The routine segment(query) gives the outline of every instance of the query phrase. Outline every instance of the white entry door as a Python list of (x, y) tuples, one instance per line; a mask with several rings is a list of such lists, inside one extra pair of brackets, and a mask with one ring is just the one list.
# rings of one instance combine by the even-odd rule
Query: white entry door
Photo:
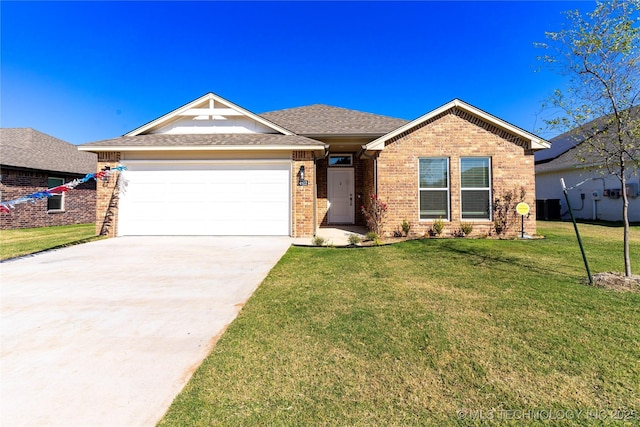
[(355, 219), (354, 180), (354, 168), (329, 168), (327, 176), (328, 178), (328, 222), (336, 224), (353, 224)]

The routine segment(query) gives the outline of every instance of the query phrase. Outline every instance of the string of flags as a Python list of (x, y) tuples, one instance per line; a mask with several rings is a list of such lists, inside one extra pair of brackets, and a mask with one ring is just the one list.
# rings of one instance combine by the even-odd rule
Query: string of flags
[(107, 179), (113, 172), (126, 170), (125, 166), (120, 165), (109, 169), (104, 169), (96, 173), (88, 174), (85, 177), (76, 179), (65, 184), (23, 196), (17, 199), (0, 202), (0, 213), (9, 213), (11, 209), (14, 209), (16, 205), (27, 202), (35, 203), (38, 200), (43, 199), (68, 192), (76, 187), (93, 179), (97, 180), (102, 179)]

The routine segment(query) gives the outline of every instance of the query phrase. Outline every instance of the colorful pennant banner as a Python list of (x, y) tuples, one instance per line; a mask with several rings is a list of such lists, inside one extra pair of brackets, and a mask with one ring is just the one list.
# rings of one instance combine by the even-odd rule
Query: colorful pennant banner
[(85, 177), (76, 179), (72, 181), (62, 185), (47, 189), (47, 190), (34, 193), (9, 201), (0, 202), (0, 212), (5, 213), (9, 213), (16, 205), (27, 202), (35, 203), (36, 200), (44, 199), (55, 195), (59, 195), (65, 193), (81, 184), (89, 181), (92, 179), (106, 179), (115, 171), (121, 171), (126, 170), (125, 166), (120, 165), (110, 169), (102, 170), (96, 173), (86, 175)]

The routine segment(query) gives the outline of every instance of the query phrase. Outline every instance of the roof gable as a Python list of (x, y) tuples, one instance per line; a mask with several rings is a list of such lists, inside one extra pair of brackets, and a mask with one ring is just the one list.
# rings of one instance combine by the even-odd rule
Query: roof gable
[(366, 151), (380, 151), (384, 149), (385, 143), (404, 133), (410, 132), (415, 128), (430, 120), (455, 108), (459, 109), (506, 132), (514, 135), (528, 142), (530, 150), (538, 150), (547, 148), (551, 145), (546, 141), (507, 122), (502, 120), (458, 99), (455, 99), (450, 102), (390, 132), (371, 142), (362, 148)]
[(229, 101), (212, 93), (208, 93), (203, 96), (188, 103), (134, 130), (124, 136), (134, 136), (146, 134), (196, 134), (275, 133), (287, 135), (292, 135), (292, 132)]
[(378, 136), (383, 135), (405, 124), (407, 120), (321, 104), (312, 105), (292, 108), (262, 113), (261, 116), (286, 128), (298, 134), (312, 137), (333, 136)]
[(3, 166), (10, 167), (77, 174), (87, 174), (96, 172), (97, 157), (94, 153), (80, 152), (75, 145), (49, 135), (30, 128), (1, 128), (0, 133), (0, 150), (2, 154), (0, 162)]

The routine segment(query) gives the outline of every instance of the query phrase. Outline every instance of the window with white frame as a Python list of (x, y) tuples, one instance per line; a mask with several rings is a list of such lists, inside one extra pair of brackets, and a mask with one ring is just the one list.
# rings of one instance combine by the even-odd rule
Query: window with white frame
[(461, 181), (461, 198), (462, 212), (461, 216), (462, 220), (475, 219), (491, 220), (491, 185), (490, 180), (491, 162), (489, 157), (464, 157), (460, 159)]
[(419, 219), (436, 219), (441, 218), (445, 220), (449, 219), (449, 158), (419, 158)]
[[(47, 198), (47, 211), (62, 211), (64, 208), (64, 193), (52, 196)], [(52, 177), (48, 177), (48, 188), (56, 187), (64, 184), (64, 179), (60, 178)]]

